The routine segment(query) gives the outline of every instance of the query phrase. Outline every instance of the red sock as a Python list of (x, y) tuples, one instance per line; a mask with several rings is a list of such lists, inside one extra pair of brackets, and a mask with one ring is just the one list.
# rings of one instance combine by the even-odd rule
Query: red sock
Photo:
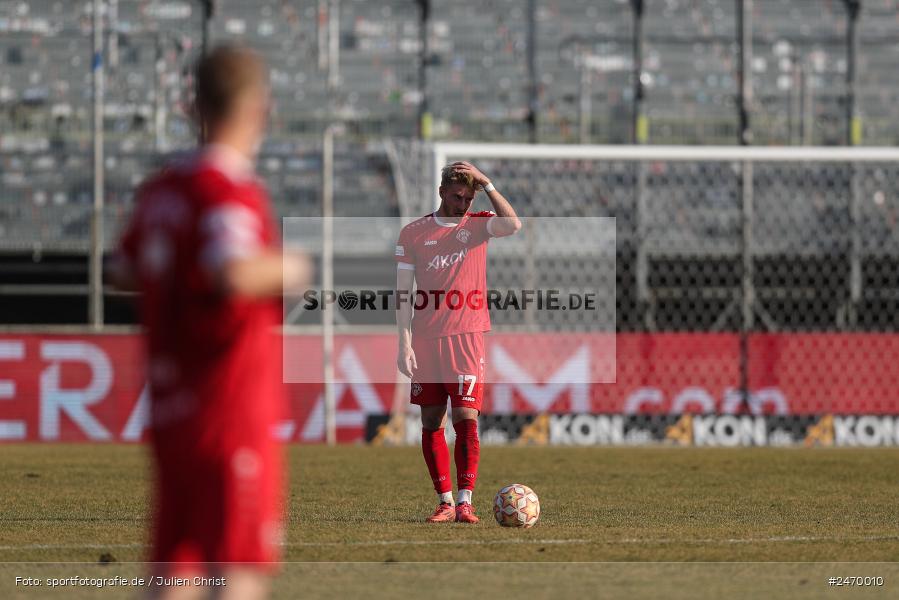
[(477, 477), (480, 450), (478, 432), (478, 423), (476, 419), (465, 419), (453, 424), (456, 434), (454, 454), (457, 476), (457, 483), (458, 489), (474, 490)]
[(441, 494), (451, 491), (449, 451), (446, 441), (443, 428), (434, 430), (422, 428), (422, 450), (436, 493)]

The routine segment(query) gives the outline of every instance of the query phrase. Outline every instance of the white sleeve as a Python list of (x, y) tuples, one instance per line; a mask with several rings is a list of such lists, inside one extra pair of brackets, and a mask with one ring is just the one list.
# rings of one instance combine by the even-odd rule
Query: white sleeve
[(495, 236), (493, 229), (494, 223), (498, 216), (490, 210), (492, 216), (489, 217), (486, 224), (486, 231), (491, 238)]
[(408, 241), (405, 237), (405, 229), (401, 234), (395, 249), (395, 256), (398, 270), (414, 270), (414, 258), (411, 252), (407, 253), (406, 248)]
[(247, 207), (237, 204), (229, 204), (212, 210), (201, 221), (200, 232), (204, 240), (200, 252), (200, 259), (204, 267), (210, 270), (219, 270), (226, 261), (236, 258), (245, 258), (257, 254), (263, 246), (262, 235), (262, 225), (257, 215)]

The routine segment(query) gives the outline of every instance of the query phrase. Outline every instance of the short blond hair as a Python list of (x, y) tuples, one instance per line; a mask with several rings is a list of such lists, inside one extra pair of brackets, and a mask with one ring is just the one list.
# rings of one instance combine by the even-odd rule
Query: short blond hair
[(440, 187), (445, 187), (453, 183), (458, 183), (473, 189), (476, 189), (476, 185), (474, 179), (470, 174), (462, 172), (456, 169), (451, 164), (443, 167), (441, 173), (441, 178)]
[(228, 117), (238, 96), (246, 90), (256, 86), (268, 86), (268, 69), (262, 57), (256, 52), (244, 46), (226, 44), (215, 48), (210, 53), (199, 60), (196, 69), (196, 88), (195, 105), (200, 118), (207, 122), (216, 122)]

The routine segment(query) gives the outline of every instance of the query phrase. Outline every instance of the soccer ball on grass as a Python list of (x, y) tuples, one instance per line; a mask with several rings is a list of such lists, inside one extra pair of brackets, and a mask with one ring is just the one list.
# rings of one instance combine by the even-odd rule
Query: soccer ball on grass
[(515, 527), (530, 528), (537, 522), (540, 512), (539, 498), (529, 487), (522, 484), (511, 484), (499, 490), (494, 498), (494, 516), (499, 525), (506, 527)]

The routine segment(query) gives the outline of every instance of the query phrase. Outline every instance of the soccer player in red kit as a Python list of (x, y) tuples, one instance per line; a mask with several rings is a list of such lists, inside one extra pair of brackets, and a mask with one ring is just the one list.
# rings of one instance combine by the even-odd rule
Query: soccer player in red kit
[[(400, 372), (411, 378), (411, 402), (421, 406), (422, 450), (439, 502), (428, 522), (479, 522), (472, 505), (472, 495), (477, 477), (479, 454), (477, 419), (481, 409), (485, 369), (484, 332), (490, 331), (486, 279), (487, 242), (491, 238), (511, 235), (520, 229), (521, 223), (511, 205), (480, 170), (468, 162), (457, 162), (443, 168), (439, 193), (441, 204), (437, 211), (411, 223), (402, 229), (396, 246), (397, 276), (397, 313), (399, 344), (397, 364)], [(457, 474), (458, 498), (454, 505), (451, 486), (449, 453), (444, 434), (448, 398), (456, 437), (454, 455)], [(484, 188), (494, 211), (468, 213), (478, 188)], [(413, 295), (413, 283), (418, 285)]]
[[(267, 193), (255, 176), (253, 163), (267, 124), (268, 98), (267, 68), (257, 54), (245, 48), (222, 46), (201, 60), (197, 69), (196, 109), (204, 133), (204, 145), (192, 156), (170, 165), (140, 186), (132, 219), (124, 234), (115, 271), (118, 282), (140, 292), (139, 313), (145, 336), (151, 404), (150, 435), (156, 470), (155, 507), (151, 560), (156, 564), (155, 576), (215, 575), (224, 577), (225, 585), (217, 590), (217, 598), (261, 598), (267, 594), (267, 576), (278, 561), (282, 521), (282, 460), (272, 431), (285, 409), (278, 328), (281, 312), (279, 297), (284, 288), (297, 286), (308, 280), (308, 261), (282, 253)], [(155, 596), (171, 598), (197, 593), (197, 586), (168, 587), (163, 583), (155, 589)]]

